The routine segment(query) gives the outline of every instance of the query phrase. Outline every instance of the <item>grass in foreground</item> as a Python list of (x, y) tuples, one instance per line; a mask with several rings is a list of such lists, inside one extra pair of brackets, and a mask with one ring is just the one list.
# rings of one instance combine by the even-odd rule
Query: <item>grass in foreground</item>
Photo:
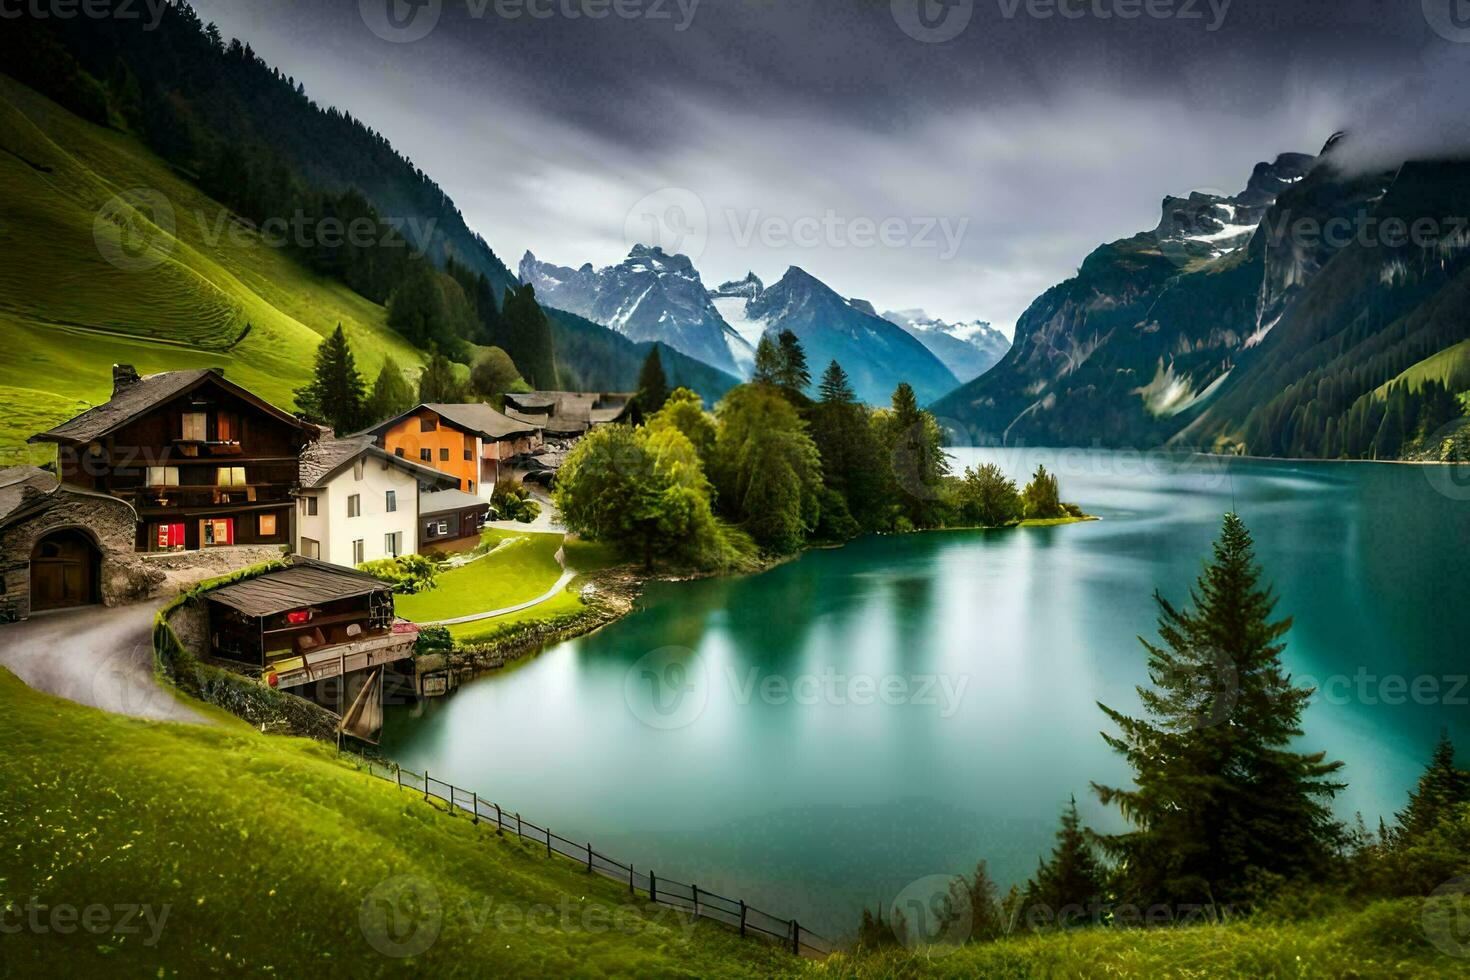
[(397, 597), (396, 607), (398, 614), (416, 622), (440, 621), (508, 607), (543, 596), (562, 575), (563, 569), (556, 559), (556, 553), (562, 546), (563, 535), (554, 533), (518, 533), (492, 530), (485, 531), (485, 542), (494, 545), (494, 550), (482, 557), (439, 575), (433, 588), (422, 593)]
[[(1470, 945), (1460, 928), (1463, 956), (1453, 956), (1434, 947), (1427, 939), (1421, 920), (1425, 903), (1420, 899), (1378, 901), (1363, 909), (1297, 922), (1243, 920), (1228, 925), (1151, 929), (1091, 929), (1059, 934), (1036, 935), (962, 947), (893, 951), (867, 956), (836, 956), (822, 965), (820, 973), (834, 977), (983, 977), (987, 978), (1196, 977), (1425, 977), (1470, 976)], [(1455, 932), (1454, 915), (1446, 908), (1443, 935)], [(1470, 906), (1461, 904), (1459, 916), (1470, 914)]]
[[(263, 736), (238, 723), (203, 727), (155, 724), (106, 714), (34, 692), (0, 669), (0, 734), (13, 749), (0, 757), (0, 908), (10, 907), (0, 941), (0, 973), (23, 975), (189, 975), (225, 971), (354, 976), (413, 970), (476, 976), (757, 976), (802, 969), (789, 954), (707, 922), (694, 924), (629, 897), (624, 887), (459, 817), (450, 818), (418, 797), (333, 760), (331, 750), (315, 743)], [(54, 909), (98, 910), (90, 921)], [(418, 948), (412, 959), (384, 955)], [(118, 909), (148, 906), (136, 916)]]

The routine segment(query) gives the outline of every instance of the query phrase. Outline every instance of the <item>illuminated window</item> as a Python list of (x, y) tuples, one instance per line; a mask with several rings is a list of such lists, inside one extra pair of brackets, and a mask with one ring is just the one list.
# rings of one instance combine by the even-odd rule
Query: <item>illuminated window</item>
[(217, 486), (224, 487), (245, 487), (247, 483), (245, 467), (237, 466), (233, 467), (217, 467)]
[(179, 483), (179, 467), (161, 466), (149, 466), (147, 470), (147, 478), (149, 487), (177, 487)]
[(234, 441), (238, 438), (236, 434), (234, 416), (227, 414), (221, 414), (216, 417), (216, 440), (222, 442), (229, 442)]
[(207, 441), (207, 414), (202, 412), (189, 412), (182, 415), (182, 431), (181, 436), (183, 440), (196, 441)]
[(273, 514), (260, 514), (258, 520), (258, 532), (261, 537), (274, 537), (277, 533), (277, 515)]

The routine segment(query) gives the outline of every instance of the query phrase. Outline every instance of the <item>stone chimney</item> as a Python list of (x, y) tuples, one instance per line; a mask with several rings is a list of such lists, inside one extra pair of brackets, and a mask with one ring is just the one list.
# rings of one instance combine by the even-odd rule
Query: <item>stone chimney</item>
[(112, 368), (113, 386), (113, 396), (115, 397), (124, 389), (140, 381), (140, 376), (131, 364), (114, 364)]

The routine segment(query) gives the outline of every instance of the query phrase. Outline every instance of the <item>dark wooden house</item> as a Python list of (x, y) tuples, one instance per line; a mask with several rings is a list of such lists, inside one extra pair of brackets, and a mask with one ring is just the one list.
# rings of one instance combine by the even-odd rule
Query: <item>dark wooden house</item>
[(325, 679), (355, 674), (411, 657), (418, 632), (417, 626), (396, 619), (391, 587), (370, 576), (351, 569), (298, 557), (289, 568), (267, 573), (211, 591), (205, 597), (208, 611), (210, 656), (260, 671), (270, 685), (284, 689), (301, 688)]
[(139, 551), (176, 551), (235, 545), (286, 544), (292, 541), (293, 491), (299, 483), (299, 455), (307, 442), (317, 429), (227, 380), (216, 370), (179, 371), (141, 377), (128, 365), (115, 365), (112, 399), (29, 440), (57, 444), (59, 476), (67, 484), (112, 495), (132, 504), (138, 515), (136, 546)]

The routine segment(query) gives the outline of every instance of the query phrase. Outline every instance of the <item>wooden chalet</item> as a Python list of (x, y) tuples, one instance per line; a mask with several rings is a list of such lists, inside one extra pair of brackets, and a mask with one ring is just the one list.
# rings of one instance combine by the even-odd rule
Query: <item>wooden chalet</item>
[(351, 569), (298, 557), (289, 568), (264, 574), (206, 593), (210, 655), (215, 658), (261, 671), (269, 685), (283, 689), (302, 688), (328, 678), (343, 677), (411, 658), (419, 628), (395, 617), (392, 588), (372, 577)]
[(59, 477), (67, 485), (110, 495), (130, 503), (137, 514), (136, 549), (140, 551), (181, 551), (234, 545), (289, 544), (300, 453), (318, 429), (225, 379), (217, 369), (169, 372), (142, 377), (129, 365), (113, 366), (113, 395), (108, 401), (29, 440), (57, 444)]

